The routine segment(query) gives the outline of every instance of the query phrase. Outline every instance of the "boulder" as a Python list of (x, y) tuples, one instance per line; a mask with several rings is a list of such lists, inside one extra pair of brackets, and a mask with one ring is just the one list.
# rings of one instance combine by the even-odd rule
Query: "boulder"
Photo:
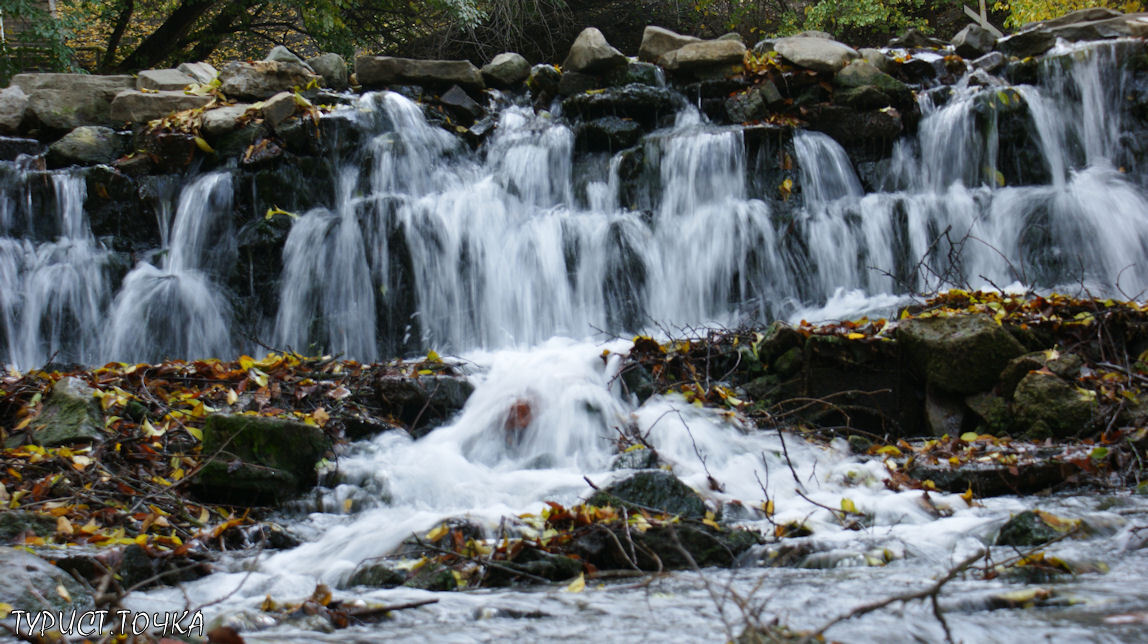
[(699, 69), (708, 69), (739, 64), (743, 61), (746, 48), (740, 40), (712, 40), (691, 43), (666, 53), (658, 59), (658, 63), (668, 71), (681, 72), (695, 71)]
[(983, 315), (959, 315), (951, 317), (914, 318), (902, 321), (897, 329), (897, 337), (911, 360), (930, 384), (950, 392), (970, 394), (990, 389), (996, 382), (1001, 372), (1010, 360), (1024, 353), (1024, 347), (990, 317)]
[(587, 505), (622, 507), (652, 511), (698, 519), (704, 518), (706, 513), (705, 503), (696, 492), (671, 473), (663, 470), (645, 470), (636, 473), (596, 492), (586, 501)]
[(603, 73), (626, 64), (627, 59), (622, 53), (610, 45), (600, 31), (593, 27), (588, 27), (582, 31), (576, 39), (562, 65), (563, 71), (570, 71), (591, 74)]
[(640, 84), (661, 87), (665, 85), (665, 79), (660, 67), (656, 64), (644, 62), (630, 61), (618, 76), (616, 84), (623, 85), (635, 83)]
[(771, 112), (770, 108), (783, 102), (784, 97), (771, 80), (743, 92), (735, 94), (727, 99), (725, 104), (727, 115), (732, 123), (743, 123), (765, 119)]
[(1083, 525), (1081, 521), (1062, 518), (1040, 510), (1022, 512), (1011, 517), (1000, 530), (995, 541), (995, 545), (1023, 547), (1039, 546), (1061, 537), (1075, 530), (1081, 529)]
[(70, 130), (87, 125), (110, 125), (110, 104), (118, 93), (135, 88), (136, 81), (134, 77), (126, 75), (110, 76), (96, 76), (84, 74), (50, 73), (30, 73), (13, 76), (11, 85), (19, 87), (29, 96), (28, 108), (40, 124), (52, 130)]
[(648, 448), (644, 446), (638, 445), (620, 454), (613, 458), (610, 465), (610, 469), (614, 471), (621, 470), (636, 470), (657, 469), (660, 465), (660, 458), (656, 450)]
[(900, 114), (896, 109), (888, 108), (877, 110), (860, 111), (845, 105), (816, 104), (802, 108), (802, 116), (809, 124), (809, 129), (825, 133), (844, 146), (876, 144), (888, 144), (897, 139), (904, 132), (904, 124)]
[(82, 126), (73, 130), (62, 138), (49, 146), (48, 159), (53, 166), (110, 164), (123, 154), (125, 149), (124, 141), (110, 128), (99, 126)]
[(636, 145), (641, 138), (643, 131), (641, 124), (615, 116), (606, 116), (579, 124), (576, 129), (575, 136), (575, 144), (579, 150), (594, 151), (616, 152)]
[(1000, 379), (1001, 383), (1000, 390), (1002, 395), (1008, 397), (1012, 396), (1021, 380), (1031, 372), (1045, 368), (1057, 376), (1069, 380), (1075, 379), (1083, 366), (1083, 361), (1081, 357), (1072, 353), (1062, 353), (1055, 350), (1027, 353), (1009, 362), (1002, 372)]
[(514, 87), (527, 80), (531, 72), (530, 64), (524, 57), (519, 54), (511, 52), (505, 52), (497, 55), (488, 63), (481, 68), (483, 78), (487, 86), (499, 88), (509, 88)]
[(214, 97), (189, 94), (182, 91), (168, 91), (148, 92), (131, 90), (119, 93), (111, 103), (110, 117), (114, 123), (143, 123), (162, 118), (175, 112), (203, 107), (212, 101)]
[(887, 106), (907, 106), (913, 102), (913, 93), (906, 84), (881, 71), (871, 63), (862, 59), (851, 62), (838, 73), (834, 80), (837, 91), (834, 97), (835, 101), (861, 110), (881, 108)]
[(870, 48), (862, 48), (857, 51), (862, 59), (870, 63), (880, 71), (889, 75), (894, 69), (894, 64), (891, 59), (878, 49)]
[(424, 435), (440, 423), (448, 419), (463, 407), (474, 389), (473, 385), (463, 377), (439, 375), (414, 378), (402, 376), (382, 376), (375, 383), (376, 395), (383, 411), (400, 420), (408, 426), (408, 432), (417, 437)]
[(468, 125), (473, 123), (485, 114), (485, 109), (456, 84), (440, 97), (439, 102), (445, 107), (457, 118), (463, 121)]
[(272, 61), (260, 62), (231, 62), (224, 66), (219, 75), (222, 93), (230, 98), (237, 99), (263, 100), (271, 97), (280, 92), (306, 88), (311, 84), (320, 82), (320, 78), (304, 66), (296, 63)]
[(320, 428), (293, 421), (247, 415), (211, 415), (203, 430), (202, 454), (208, 459), (192, 483), (192, 490), (201, 498), (207, 501), (237, 505), (264, 505), (282, 502), (315, 485), (317, 481), (316, 467), (331, 447), (330, 441)]
[(276, 62), (296, 64), (304, 67), (311, 72), (315, 71), (300, 57), (292, 52), (283, 45), (276, 45), (265, 58), (263, 62)]
[(1004, 67), (1008, 62), (1008, 58), (1000, 52), (994, 51), (986, 54), (976, 59), (972, 62), (972, 66), (976, 69), (991, 73), (996, 72)]
[(665, 88), (653, 87), (646, 85), (632, 84), (621, 87), (608, 88), (600, 92), (578, 94), (565, 99), (562, 104), (564, 114), (586, 120), (614, 116), (632, 119), (648, 127), (656, 126), (661, 118), (676, 113), (679, 106), (677, 94)]
[(554, 95), (558, 93), (559, 88), (563, 75), (555, 66), (548, 64), (539, 64), (531, 67), (527, 81), (527, 86), (536, 96), (543, 95)]
[(173, 91), (181, 91), (198, 81), (178, 69), (159, 69), (157, 70), (145, 70), (138, 73), (137, 80), (137, 89), (144, 90)]
[(95, 609), (91, 591), (64, 571), (41, 558), (23, 549), (2, 547), (0, 551), (0, 565), (5, 572), (5, 583), (0, 586), (0, 603), (7, 604), (10, 608), (24, 611), (35, 615), (43, 611), (54, 613), (57, 620), (62, 612), (66, 621), (74, 611), (81, 613)]
[(335, 53), (324, 53), (306, 60), (307, 65), (322, 78), (322, 83), (324, 87), (337, 91), (342, 91), (348, 88), (349, 84), (347, 65), (343, 57)]
[(250, 108), (251, 104), (236, 104), (214, 108), (204, 112), (201, 129), (204, 134), (210, 137), (218, 137), (237, 130), (241, 125), (240, 120)]
[(1013, 395), (1013, 406), (1017, 422), (1024, 428), (1026, 436), (1033, 439), (1056, 438), (1067, 438), (1084, 434), (1095, 418), (1098, 408), (1095, 392), (1075, 387), (1054, 374), (1044, 371), (1032, 371), (1019, 382)]
[(837, 41), (815, 37), (789, 37), (780, 39), (775, 44), (776, 51), (795, 65), (816, 71), (834, 73), (840, 70), (850, 61), (860, 57), (859, 53), (852, 48)]
[(0, 91), (0, 134), (15, 134), (19, 132), (29, 107), (29, 98), (19, 86), (13, 85)]
[(600, 89), (606, 85), (602, 77), (597, 75), (569, 71), (562, 74), (559, 82), (557, 91), (558, 95), (565, 97), (571, 96)]
[(280, 92), (262, 103), (261, 113), (265, 123), (274, 130), (281, 124), (293, 115), (299, 106), (293, 92)]
[(925, 398), (925, 416), (930, 433), (935, 436), (958, 436), (962, 433), (961, 429), (965, 418), (965, 407), (960, 397), (929, 387)]
[(638, 57), (641, 61), (653, 63), (658, 61), (663, 55), (689, 44), (701, 42), (701, 38), (678, 34), (668, 29), (651, 25), (645, 27), (639, 49)]
[(456, 84), (467, 90), (475, 90), (485, 87), (481, 71), (468, 61), (426, 60), (419, 60), (381, 56), (359, 56), (355, 62), (356, 75), (361, 86), (374, 88), (398, 84), (413, 84), (427, 87), (444, 88)]
[(0, 136), (0, 161), (14, 161), (21, 155), (36, 156), (42, 154), (46, 149), (44, 145), (35, 139), (10, 137)]
[(969, 24), (952, 38), (952, 44), (957, 54), (968, 59), (976, 58), (992, 51), (996, 44), (997, 38), (994, 34), (977, 24)]
[(364, 563), (354, 570), (343, 586), (346, 587), (363, 586), (375, 588), (391, 588), (402, 586), (407, 579), (407, 575), (403, 572), (382, 562), (376, 563)]
[(1100, 40), (1127, 37), (1142, 38), (1148, 36), (1148, 17), (1143, 14), (1109, 15), (1107, 9), (1077, 11), (1057, 19), (1030, 25), (1020, 32), (1001, 39), (997, 43), (997, 49), (1008, 55), (1025, 58), (1044, 54), (1054, 46), (1058, 39), (1074, 42)]
[(197, 83), (204, 84), (211, 83), (218, 75), (218, 71), (210, 64), (206, 62), (198, 62), (194, 63), (183, 63), (178, 66), (177, 70), (193, 78)]

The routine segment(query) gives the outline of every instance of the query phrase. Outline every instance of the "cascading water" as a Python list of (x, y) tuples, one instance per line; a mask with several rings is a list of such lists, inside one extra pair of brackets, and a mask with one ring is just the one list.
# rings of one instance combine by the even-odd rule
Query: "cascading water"
[(171, 357), (202, 358), (229, 354), (233, 345), (228, 322), (229, 312), (219, 286), (211, 281), (211, 275), (218, 275), (235, 259), (229, 221), (231, 202), (230, 176), (225, 173), (211, 173), (198, 179), (183, 190), (169, 236), (171, 245), (161, 250), (161, 267), (142, 261), (127, 275), (110, 311), (106, 355), (122, 361), (159, 361)]

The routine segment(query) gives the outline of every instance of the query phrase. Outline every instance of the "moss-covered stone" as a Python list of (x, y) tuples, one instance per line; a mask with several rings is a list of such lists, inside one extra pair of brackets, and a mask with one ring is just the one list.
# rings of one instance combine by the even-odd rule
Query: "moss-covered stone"
[(407, 575), (400, 571), (390, 567), (384, 563), (373, 563), (362, 565), (354, 571), (345, 584), (347, 587), (356, 586), (365, 586), (377, 588), (391, 588), (403, 585), (407, 579)]
[(42, 411), (30, 426), (33, 430), (32, 439), (35, 443), (45, 446), (54, 446), (87, 441), (100, 441), (104, 439), (102, 416), (98, 402), (93, 396), (94, 391), (78, 378), (68, 377), (60, 380), (54, 385), (52, 391), (44, 400)]
[(10, 542), (27, 533), (37, 536), (46, 537), (56, 533), (56, 519), (50, 516), (22, 510), (7, 510), (0, 513), (0, 542)]
[(701, 518), (705, 516), (706, 508), (702, 499), (695, 491), (669, 472), (659, 470), (639, 472), (596, 493), (586, 503), (590, 505), (624, 507), (650, 509), (690, 518)]
[(1012, 396), (1020, 382), (1029, 372), (1045, 368), (1061, 378), (1070, 379), (1074, 378), (1078, 375), (1083, 364), (1082, 358), (1075, 354), (1049, 350), (1028, 353), (1010, 361), (1001, 374), (1001, 395), (1008, 397)]
[(445, 565), (435, 562), (428, 562), (417, 570), (411, 578), (406, 581), (403, 585), (407, 587), (433, 591), (451, 591), (458, 590), (459, 585), (453, 571)]
[(1039, 546), (1080, 528), (1082, 524), (1079, 520), (1070, 520), (1061, 518), (1042, 511), (1025, 511), (1012, 517), (1001, 529), (995, 542), (996, 545), (1018, 546)]
[(990, 317), (982, 315), (963, 315), (950, 317), (916, 318), (900, 322), (897, 336), (911, 359), (931, 384), (954, 393), (970, 394), (990, 389), (1010, 360), (1024, 353), (1024, 347)]
[(1094, 392), (1075, 387), (1055, 375), (1042, 371), (1033, 371), (1024, 377), (1017, 386), (1014, 395), (1014, 411), (1018, 422), (1028, 437), (1036, 439), (1054, 437), (1058, 438), (1069, 437), (1081, 434), (1090, 426), (1098, 411), (1098, 403)]
[(208, 458), (192, 487), (201, 498), (241, 505), (263, 505), (281, 502), (315, 485), (317, 481), (316, 467), (332, 445), (320, 428), (293, 421), (241, 415), (216, 415), (208, 418), (203, 435), (203, 454)]
[(610, 467), (611, 470), (633, 470), (654, 469), (659, 467), (660, 460), (656, 450), (650, 449), (643, 446), (637, 446), (636, 448), (631, 449), (616, 456), (612, 461)]

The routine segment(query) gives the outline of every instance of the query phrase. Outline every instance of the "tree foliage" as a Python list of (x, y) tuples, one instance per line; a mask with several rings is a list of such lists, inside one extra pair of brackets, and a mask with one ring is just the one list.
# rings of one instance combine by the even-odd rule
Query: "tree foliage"
[(1017, 28), (1027, 23), (1051, 19), (1076, 10), (1097, 7), (1114, 9), (1127, 13), (1146, 11), (1142, 0), (1016, 0), (1002, 1), (998, 0), (993, 7), (999, 11), (1007, 11), (1009, 15), (1005, 22), (1007, 27)]
[[(67, 71), (73, 68), (71, 51), (65, 41), (67, 34), (67, 23), (53, 19), (45, 10), (43, 3), (27, 0), (4, 0), (1, 11), (7, 32), (5, 40), (0, 40), (0, 85), (6, 84), (11, 75), (25, 69), (42, 69), (56, 71)], [(19, 27), (18, 34), (13, 27)]]

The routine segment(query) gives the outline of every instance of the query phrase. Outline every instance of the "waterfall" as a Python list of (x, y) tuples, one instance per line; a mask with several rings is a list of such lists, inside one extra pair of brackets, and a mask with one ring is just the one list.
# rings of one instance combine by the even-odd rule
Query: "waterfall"
[[(1127, 100), (1133, 79), (1120, 61), (1128, 40), (1059, 47), (1042, 60), (1036, 85), (978, 85), (971, 74), (955, 85), (921, 92), (918, 132), (894, 142), (892, 155), (859, 171), (845, 148), (821, 132), (775, 130), (793, 185), (764, 185), (759, 137), (743, 127), (711, 125), (695, 108), (685, 107), (671, 125), (647, 134), (636, 147), (611, 155), (576, 151), (574, 125), (504, 97), (496, 98), (497, 128), (477, 149), (426, 119), (419, 104), (393, 92), (367, 93), (332, 116), (357, 129), (363, 144), (334, 161), (332, 201), (317, 198), (300, 209), (279, 255), (267, 258), (275, 273), (262, 309), (231, 311), (227, 285), (243, 283), (232, 222), (243, 170), (221, 169), (196, 177), (182, 189), (178, 205), (159, 203), (160, 249), (136, 254), (137, 266), (116, 287), (103, 237), (95, 240), (84, 213), (84, 175), (7, 166), (0, 187), (0, 277), (17, 286), (0, 294), (0, 348), (4, 362), (30, 367), (49, 359), (84, 362), (220, 355), (253, 348), (256, 339), (307, 353), (335, 353), (368, 361), (399, 353), (534, 345), (554, 336), (587, 337), (601, 331), (626, 334), (683, 327), (888, 312), (906, 293), (954, 286), (1088, 289), (1093, 293), (1134, 295), (1148, 286), (1148, 200), (1128, 129)], [(37, 215), (47, 201), (29, 187), (47, 179), (54, 185), (52, 224)], [(236, 338), (239, 323), (263, 338)]]
[(127, 276), (110, 310), (105, 353), (109, 359), (124, 361), (157, 361), (169, 358), (203, 358), (228, 355), (234, 345), (230, 335), (228, 305), (219, 285), (211, 280), (234, 261), (234, 244), (230, 224), (232, 192), (229, 173), (208, 173), (184, 188), (167, 238), (171, 240), (158, 267), (148, 262), (140, 262)]

